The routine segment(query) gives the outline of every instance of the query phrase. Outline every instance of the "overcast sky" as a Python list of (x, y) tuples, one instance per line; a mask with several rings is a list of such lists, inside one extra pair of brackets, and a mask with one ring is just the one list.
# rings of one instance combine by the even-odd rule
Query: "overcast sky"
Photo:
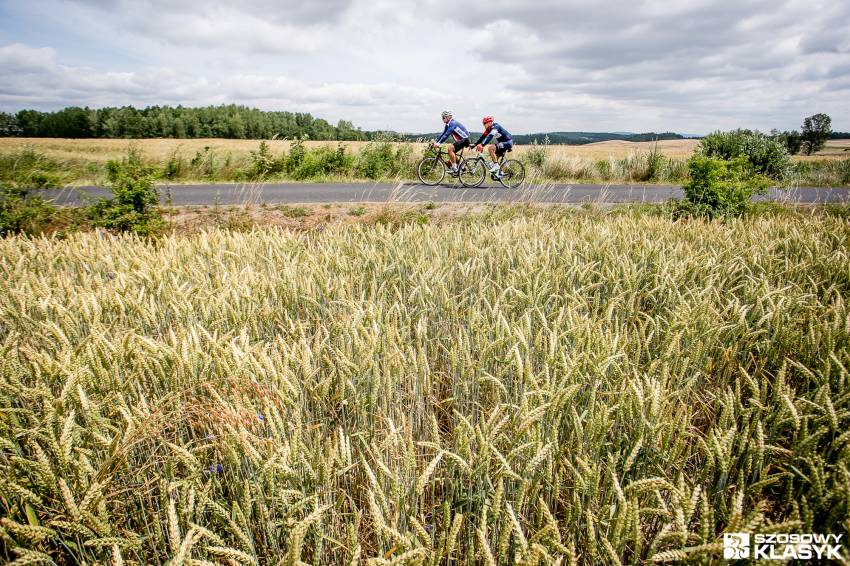
[(438, 114), (446, 107), (473, 129), (479, 128), (481, 115), (492, 114), (510, 131), (675, 131), (695, 134), (735, 127), (797, 129), (805, 116), (824, 111), (832, 116), (834, 130), (850, 130), (850, 1), (781, 0), (521, 1), (454, 2), (447, 0), (243, 0), (239, 2), (176, 0), (1, 0), (0, 5), (0, 110), (55, 109), (70, 105), (242, 104), (263, 109), (308, 112), (333, 122), (345, 118), (366, 129), (390, 129), (408, 132), (437, 131), (442, 125)]

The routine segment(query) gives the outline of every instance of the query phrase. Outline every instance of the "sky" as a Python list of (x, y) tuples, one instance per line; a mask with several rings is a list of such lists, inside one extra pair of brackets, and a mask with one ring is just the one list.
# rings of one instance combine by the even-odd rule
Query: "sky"
[(446, 108), (471, 129), (480, 128), (481, 116), (492, 115), (513, 133), (552, 131), (671, 131), (701, 134), (720, 129), (798, 129), (804, 117), (823, 111), (832, 117), (833, 130), (850, 131), (850, 0), (684, 0), (532, 1), (500, 0), (456, 2), (429, 0), (203, 0), (1, 0), (0, 5), (0, 111), (53, 110), (67, 106), (174, 105), (194, 106), (236, 103), (267, 110), (305, 111), (334, 123), (343, 118), (365, 129), (424, 132), (441, 130), (440, 112)]

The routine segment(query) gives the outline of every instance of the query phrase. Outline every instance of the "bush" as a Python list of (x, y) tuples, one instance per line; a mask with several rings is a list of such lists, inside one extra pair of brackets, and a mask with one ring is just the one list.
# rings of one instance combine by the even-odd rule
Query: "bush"
[(764, 175), (778, 180), (783, 179), (787, 176), (790, 166), (790, 157), (784, 144), (759, 132), (739, 129), (727, 132), (715, 132), (703, 138), (698, 149), (703, 155), (727, 160), (743, 157), (754, 173)]
[(338, 145), (336, 149), (327, 146), (304, 152), (299, 164), (291, 173), (292, 177), (299, 179), (319, 178), (330, 175), (344, 175), (350, 173), (354, 163), (354, 157), (348, 154), (342, 145)]
[(265, 141), (262, 141), (257, 151), (250, 151), (251, 163), (248, 173), (248, 177), (255, 180), (260, 180), (281, 172), (286, 168), (286, 161), (284, 157), (276, 158), (272, 155), (268, 145)]
[(764, 193), (770, 185), (769, 179), (752, 171), (750, 165), (744, 157), (738, 157), (729, 161), (699, 154), (692, 155), (688, 163), (690, 178), (683, 186), (685, 199), (679, 202), (675, 214), (702, 217), (711, 219), (724, 216), (739, 216), (744, 214), (750, 205), (750, 200), (754, 194)]
[(204, 177), (208, 179), (211, 179), (215, 177), (216, 170), (215, 161), (215, 155), (209, 146), (205, 146), (203, 151), (197, 151), (195, 156), (190, 160), (190, 166), (194, 177)]
[(299, 168), (304, 159), (306, 154), (306, 150), (301, 139), (296, 139), (292, 144), (290, 148), (289, 154), (285, 161), (285, 168), (286, 172), (291, 174)]
[(52, 204), (38, 195), (30, 195), (28, 190), (6, 185), (0, 185), (0, 236), (5, 236), (11, 234), (27, 234), (34, 235), (44, 232), (46, 227), (51, 221), (55, 215), (56, 209)]
[(170, 155), (168, 160), (163, 168), (162, 174), (164, 178), (171, 180), (180, 178), (186, 175), (188, 168), (186, 160), (180, 155), (176, 149)]
[(394, 149), (393, 144), (385, 137), (380, 140), (371, 142), (363, 148), (357, 158), (355, 169), (358, 175), (371, 179), (393, 177), (403, 174), (408, 174), (414, 165), (410, 161), (412, 154), (412, 148), (410, 144), (402, 144)]
[(143, 236), (154, 235), (162, 229), (163, 223), (158, 206), (158, 195), (153, 182), (152, 171), (142, 163), (140, 152), (131, 147), (126, 158), (121, 161), (110, 160), (107, 164), (107, 168), (113, 199), (101, 199), (90, 208), (90, 218), (95, 225), (123, 232), (130, 232)]
[(542, 171), (547, 155), (547, 150), (550, 142), (547, 134), (542, 144), (539, 144), (536, 138), (532, 141), (531, 146), (525, 154), (528, 164), (537, 169)]
[(646, 154), (646, 161), (647, 165), (646, 170), (646, 180), (650, 181), (654, 181), (658, 180), (662, 173), (666, 159), (660, 152), (657, 146), (657, 142), (654, 142)]

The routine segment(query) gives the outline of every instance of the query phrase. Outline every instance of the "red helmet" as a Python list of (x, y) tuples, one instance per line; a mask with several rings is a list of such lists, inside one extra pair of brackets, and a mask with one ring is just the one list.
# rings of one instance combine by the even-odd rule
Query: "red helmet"
[(482, 120), (482, 123), (485, 127), (488, 123), (492, 123), (494, 120), (493, 116), (485, 116)]

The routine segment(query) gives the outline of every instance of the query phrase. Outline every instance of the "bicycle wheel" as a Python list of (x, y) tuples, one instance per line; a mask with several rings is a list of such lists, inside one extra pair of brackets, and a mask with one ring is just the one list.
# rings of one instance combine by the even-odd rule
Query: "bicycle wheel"
[(507, 159), (501, 166), (500, 171), (501, 175), (498, 180), (505, 188), (515, 188), (520, 186), (525, 180), (525, 170), (524, 166), (520, 161), (513, 159)]
[(480, 158), (465, 158), (461, 163), (459, 167), (460, 172), (459, 176), (461, 184), (466, 187), (479, 187), (484, 181), (486, 174), (486, 169), (483, 162)]
[(431, 186), (436, 185), (442, 181), (445, 175), (445, 166), (441, 160), (433, 157), (426, 157), (421, 160), (417, 167), (417, 172), (419, 179), (423, 184)]

